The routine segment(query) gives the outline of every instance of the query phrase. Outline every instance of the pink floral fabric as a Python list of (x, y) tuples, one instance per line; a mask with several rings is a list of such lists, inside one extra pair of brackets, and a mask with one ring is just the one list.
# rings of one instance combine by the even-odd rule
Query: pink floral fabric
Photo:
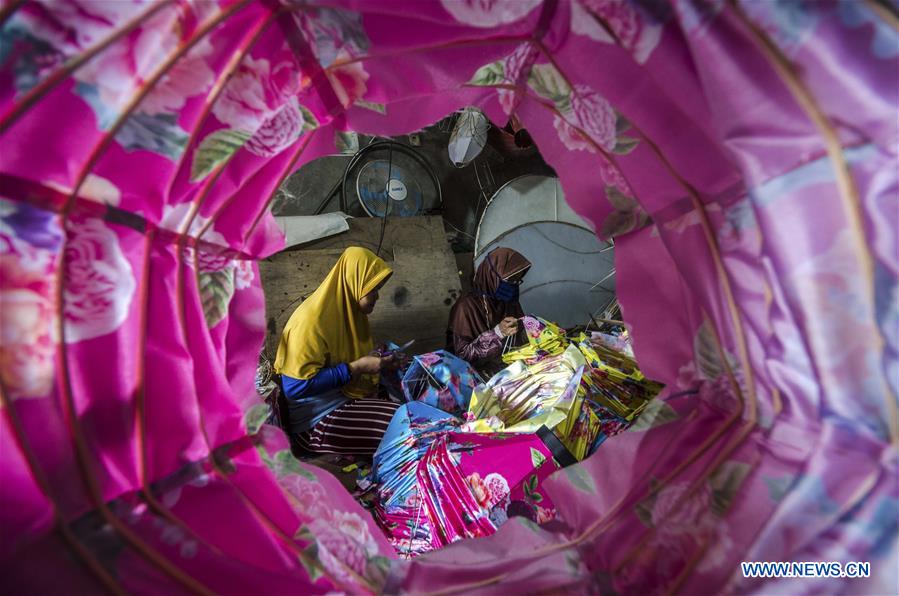
[[(488, 586), (500, 591), (896, 593), (897, 434), (896, 177), (897, 33), (874, 2), (769, 2), (702, 0), (435, 0), (424, 2), (161, 2), (61, 0), (4, 4), (0, 36), (0, 426), (4, 584), (22, 592), (297, 592), (464, 591)], [(403, 562), (354, 500), (331, 477), (292, 460), (282, 439), (261, 424), (268, 412), (254, 395), (253, 374), (264, 331), (264, 300), (254, 263), (283, 246), (267, 206), (282, 179), (302, 164), (335, 151), (335, 138), (348, 129), (381, 136), (417, 131), (465, 105), (477, 105), (498, 125), (514, 112), (559, 176), (572, 207), (602, 236), (616, 238), (617, 291), (642, 371), (670, 387), (628, 431), (609, 439), (596, 455), (539, 483), (557, 513), (509, 521), (495, 533)], [(739, 573), (740, 560), (870, 560), (871, 578), (748, 580)], [(798, 102), (794, 75), (813, 102)]]

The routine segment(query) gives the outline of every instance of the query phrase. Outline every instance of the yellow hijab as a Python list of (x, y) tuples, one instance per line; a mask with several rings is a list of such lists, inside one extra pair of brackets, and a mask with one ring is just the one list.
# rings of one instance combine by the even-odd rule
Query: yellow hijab
[[(350, 362), (371, 353), (373, 345), (367, 316), (360, 310), (359, 300), (389, 278), (393, 273), (383, 260), (367, 249), (356, 247), (346, 249), (321, 285), (294, 311), (282, 332), (274, 365), (275, 372), (299, 379), (310, 379), (322, 368)], [(342, 388), (343, 393), (352, 398), (365, 397), (377, 389), (378, 375), (364, 375), (353, 380)]]

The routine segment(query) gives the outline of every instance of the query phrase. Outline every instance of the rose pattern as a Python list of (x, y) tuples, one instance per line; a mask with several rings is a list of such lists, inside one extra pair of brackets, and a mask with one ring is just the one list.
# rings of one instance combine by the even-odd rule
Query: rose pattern
[(523, 324), (529, 336), (537, 339), (545, 328), (545, 326), (536, 318), (530, 316), (526, 316), (522, 318)]
[(243, 131), (253, 134), (287, 102), (290, 98), (298, 93), (301, 87), (301, 70), (292, 55), (285, 49), (282, 53), (275, 56), (271, 62), (265, 58), (245, 57), (234, 75), (227, 84), (213, 107), (212, 112), (217, 119), (232, 129)]
[(237, 290), (241, 290), (250, 288), (254, 279), (255, 279), (254, 267), (253, 262), (246, 260), (235, 261), (235, 286)]
[(188, 98), (204, 93), (211, 87), (215, 79), (215, 75), (205, 59), (213, 54), (213, 45), (207, 37), (199, 42), (168, 71), (140, 104), (140, 111), (152, 115), (167, 113), (178, 113), (184, 106)]
[(596, 152), (594, 145), (584, 138), (584, 134), (588, 135), (596, 144), (609, 151), (615, 150), (617, 142), (617, 134), (616, 129), (618, 117), (614, 109), (609, 102), (598, 93), (583, 85), (575, 85), (570, 101), (570, 111), (563, 113), (564, 118), (558, 115), (554, 116), (554, 125), (563, 144), (570, 150), (585, 150), (591, 152)]
[(476, 472), (466, 477), (466, 482), (474, 497), (479, 506), (489, 509), (508, 497), (510, 491), (508, 483), (502, 475), (496, 473), (492, 473), (483, 478)]
[(708, 486), (704, 484), (692, 494), (688, 496), (689, 482), (682, 482), (667, 486), (657, 493), (651, 512), (651, 523), (659, 533), (675, 535), (683, 533), (690, 533), (698, 529), (707, 529), (713, 522), (711, 516), (707, 515), (711, 509), (711, 495)]
[(303, 113), (300, 111), (297, 99), (293, 96), (275, 113), (264, 121), (262, 125), (249, 140), (245, 146), (247, 150), (256, 155), (264, 157), (270, 157), (276, 155), (296, 141), (302, 134), (305, 122)]
[(466, 477), (466, 482), (472, 494), (476, 501), (481, 507), (485, 507), (489, 501), (489, 489), (484, 481), (478, 473), (474, 473)]
[[(650, 508), (643, 511), (642, 520), (655, 529), (641, 553), (634, 562), (623, 569), (616, 582), (617, 586), (624, 591), (640, 590), (659, 585), (660, 578), (669, 578), (676, 574), (704, 544), (708, 547), (696, 570), (703, 573), (719, 570), (728, 561), (733, 545), (727, 528), (714, 513), (714, 500), (718, 500), (721, 512), (727, 509), (744, 476), (737, 475), (738, 479), (726, 486), (721, 484), (714, 494), (709, 483), (715, 482), (715, 477), (689, 495), (690, 483), (685, 481), (667, 486), (656, 495)], [(744, 468), (745, 464), (729, 462), (720, 469), (726, 473)]]
[(459, 22), (479, 28), (488, 28), (513, 23), (522, 19), (541, 3), (541, 0), (441, 0), (442, 6)]
[(12, 399), (24, 397), (43, 397), (50, 393), (53, 384), (56, 347), (57, 311), (53, 295), (55, 278), (43, 270), (30, 270), (22, 266), (20, 258), (12, 254), (0, 254), (0, 378)]
[(333, 511), (331, 515), (314, 520), (307, 526), (317, 545), (317, 555), (323, 567), (336, 578), (345, 582), (356, 582), (351, 572), (364, 576), (369, 559), (379, 554), (378, 545), (374, 540), (364, 519), (356, 513), (340, 511)]
[(95, 338), (115, 331), (126, 319), (136, 287), (136, 283), (131, 265), (122, 252), (116, 234), (101, 220), (94, 218), (86, 219), (70, 218), (68, 225), (69, 237), (63, 258), (66, 283), (64, 287), (64, 317), (66, 341), (71, 343)]
[[(198, 238), (201, 242), (196, 249), (190, 246), (185, 247), (183, 253), (183, 262), (187, 265), (193, 267), (195, 254), (199, 272), (205, 273), (222, 271), (229, 267), (240, 269), (241, 282), (251, 282), (254, 276), (250, 262), (236, 263), (227, 253), (229, 245), (225, 237), (212, 226), (208, 226), (210, 220), (196, 212), (190, 223), (189, 228), (186, 233), (195, 238), (205, 228), (202, 237)], [(193, 206), (191, 202), (174, 205), (166, 205), (160, 224), (160, 227), (176, 233), (181, 233), (190, 216)]]
[(495, 473), (490, 473), (484, 479), (484, 484), (486, 487), (489, 497), (488, 507), (493, 507), (504, 499), (508, 497), (510, 492), (509, 486), (507, 481), (501, 474)]
[[(613, 44), (620, 42), (621, 46), (631, 54), (638, 63), (643, 64), (647, 61), (661, 39), (663, 26), (639, 8), (634, 1), (627, 0), (576, 0), (572, 2), (571, 21), (571, 32), (604, 43)], [(604, 22), (615, 36), (612, 36), (598, 19)]]
[(55, 368), (55, 358), (58, 341), (58, 311), (55, 294), (58, 271), (58, 252), (64, 236), (56, 214), (25, 204), (0, 200), (0, 379), (11, 399), (44, 397), (52, 391)]
[(339, 66), (328, 69), (327, 74), (328, 79), (341, 105), (346, 108), (354, 104), (357, 100), (361, 100), (367, 92), (366, 82), (369, 76), (361, 61), (348, 62), (352, 58), (345, 50), (341, 50), (338, 54), (336, 62)]
[(537, 505), (535, 509), (536, 517), (535, 521), (539, 524), (543, 524), (555, 519), (557, 513), (554, 508), (544, 508)]
[(677, 387), (681, 390), (687, 390), (692, 389), (699, 383), (700, 379), (697, 373), (695, 363), (692, 359), (689, 363), (679, 368), (678, 375), (676, 382)]
[[(520, 45), (515, 51), (503, 61), (503, 72), (506, 83), (512, 85), (518, 85), (526, 74), (525, 70), (531, 67), (539, 55), (539, 50), (536, 45), (529, 42)], [(498, 89), (498, 98), (506, 114), (512, 114), (517, 107), (520, 100), (518, 90)]]
[[(881, 356), (872, 353), (871, 346), (872, 338), (882, 333), (889, 337), (889, 320), (895, 318), (896, 302), (889, 303), (888, 288), (895, 285), (893, 278), (884, 273), (873, 290), (883, 292), (878, 313), (869, 299), (871, 290), (860, 266), (852, 234), (849, 230), (843, 230), (835, 235), (830, 245), (819, 254), (804, 261), (789, 272), (787, 292), (805, 311), (817, 313), (815, 325), (808, 325), (808, 341), (822, 381), (823, 391), (828, 394), (851, 394), (869, 408), (860, 408), (858, 412), (843, 412), (885, 432), (882, 421), (874, 419), (884, 406), (883, 396), (884, 386), (875, 380), (881, 378), (880, 366)], [(878, 320), (882, 321), (883, 330), (878, 329)]]
[(236, 72), (228, 82), (211, 110), (217, 119), (231, 128), (253, 132), (258, 128), (272, 110), (269, 104), (281, 95), (281, 90), (274, 88), (270, 75), (271, 68), (268, 60), (263, 58), (257, 59), (247, 55), (241, 63)]
[[(79, 81), (76, 92), (94, 109), (100, 129), (108, 129), (144, 82), (153, 76), (156, 70), (181, 42), (178, 16), (167, 10), (163, 10), (145, 23), (134, 38), (129, 37), (115, 44), (75, 73)], [(127, 148), (150, 149), (166, 141), (177, 144), (167, 152), (177, 155), (183, 148), (187, 135), (177, 123), (177, 116), (189, 98), (205, 93), (212, 86), (215, 75), (205, 60), (215, 49), (207, 39), (197, 44), (170, 69), (139, 105), (115, 138)], [(158, 129), (151, 129), (149, 123), (155, 124)], [(207, 3), (197, 3), (194, 7), (201, 7)]]
[(197, 147), (191, 171), (191, 180), (195, 182), (203, 179), (217, 167), (222, 166), (241, 146), (259, 157), (272, 157), (291, 145), (308, 129), (318, 126), (316, 118), (299, 103), (296, 96), (304, 84), (303, 74), (291, 51), (285, 46), (270, 59), (245, 57), (213, 106), (212, 114), (227, 127), (210, 133)]
[(624, 176), (619, 167), (612, 163), (612, 161), (602, 155), (598, 155), (600, 178), (606, 187), (612, 187), (616, 189), (623, 195), (628, 198), (634, 199), (634, 194), (630, 186)]
[[(182, 254), (182, 262), (188, 267), (193, 268), (196, 260), (200, 299), (208, 328), (214, 327), (226, 316), (235, 291), (250, 288), (255, 277), (253, 263), (246, 260), (236, 260), (226, 252), (228, 245), (224, 236), (212, 227), (206, 227), (209, 219), (197, 214), (191, 222), (187, 233), (196, 236), (203, 228), (207, 228), (201, 238), (202, 243), (196, 248), (185, 247)], [(183, 203), (175, 206), (167, 205), (160, 226), (179, 232), (186, 222), (192, 207), (192, 203)]]

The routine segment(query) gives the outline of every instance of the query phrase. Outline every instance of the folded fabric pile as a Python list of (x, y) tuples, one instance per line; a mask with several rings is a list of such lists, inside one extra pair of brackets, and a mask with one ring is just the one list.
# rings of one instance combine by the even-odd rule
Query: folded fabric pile
[(555, 517), (555, 510), (548, 496), (541, 491), (540, 482), (558, 469), (549, 449), (538, 436), (530, 434), (512, 435), (495, 434), (449, 433), (434, 441), (419, 464), (416, 473), (421, 499), (421, 510), (431, 528), (431, 548), (440, 548), (458, 540), (492, 535), (511, 515), (522, 515), (539, 524)]
[(374, 458), (371, 473), (365, 481), (371, 485), (373, 516), (401, 556), (409, 557), (442, 547), (457, 540), (490, 535), (511, 515), (522, 515), (539, 523), (554, 518), (555, 511), (549, 499), (540, 489), (540, 482), (559, 467), (548, 446), (535, 434), (477, 434), (457, 432), (461, 420), (421, 402), (411, 402), (398, 409)]
[(462, 429), (471, 432), (489, 432), (536, 433), (543, 427), (552, 430), (575, 460), (584, 459), (600, 431), (600, 422), (587, 403), (586, 395), (581, 382), (587, 363), (583, 355), (576, 346), (569, 344), (561, 354), (547, 355), (529, 364), (521, 358), (496, 375), (486, 384), (475, 389), (469, 409), (469, 421)]
[(590, 406), (600, 420), (601, 431), (595, 443), (591, 448), (591, 453), (607, 438), (621, 432), (631, 425), (652, 399), (664, 388), (663, 384), (647, 379), (639, 369), (636, 362), (631, 356), (603, 346), (596, 346), (586, 336), (580, 335), (572, 339), (586, 359), (591, 373), (584, 376), (583, 381)]
[(457, 540), (490, 535), (510, 516), (522, 515), (540, 524), (553, 518), (556, 512), (540, 482), (558, 468), (577, 462), (594, 452), (605, 439), (626, 429), (663, 386), (644, 378), (632, 358), (606, 347), (595, 347), (584, 334), (568, 337), (560, 327), (536, 317), (524, 317), (523, 326), (528, 339), (502, 357), (511, 364), (482, 385), (468, 363), (442, 351), (416, 357), (402, 379), (402, 389), (407, 403), (398, 410), (374, 458), (369, 478), (373, 515), (401, 556), (410, 557), (445, 546)]
[(630, 356), (601, 345), (595, 346), (583, 332), (569, 338), (558, 326), (537, 317), (525, 316), (522, 323), (527, 332), (527, 344), (504, 353), (503, 360), (513, 363), (474, 391), (469, 409), (469, 421), (462, 429), (474, 432), (536, 432), (544, 426), (553, 432), (574, 460), (581, 460), (594, 452), (605, 439), (626, 429), (643, 410), (648, 402), (660, 392), (663, 385), (646, 379)]
[(418, 401), (406, 404), (398, 409), (389, 426), (374, 457), (370, 473), (363, 483), (370, 486), (373, 516), (400, 554), (407, 555), (432, 550), (430, 537), (433, 533), (427, 518), (422, 520), (420, 513), (420, 500), (416, 471), (432, 443), (449, 432), (457, 429), (461, 421), (450, 414)]

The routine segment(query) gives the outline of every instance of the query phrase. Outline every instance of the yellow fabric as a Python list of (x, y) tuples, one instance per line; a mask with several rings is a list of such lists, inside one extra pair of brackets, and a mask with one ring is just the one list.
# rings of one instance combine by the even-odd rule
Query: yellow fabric
[[(282, 332), (274, 365), (275, 372), (299, 379), (310, 379), (323, 368), (351, 362), (372, 352), (373, 345), (367, 316), (360, 309), (358, 301), (389, 278), (392, 272), (385, 262), (369, 250), (357, 246), (346, 249), (321, 285), (294, 311)], [(353, 380), (342, 388), (344, 394), (352, 398), (366, 397), (376, 390), (379, 379), (377, 375), (365, 375)]]

